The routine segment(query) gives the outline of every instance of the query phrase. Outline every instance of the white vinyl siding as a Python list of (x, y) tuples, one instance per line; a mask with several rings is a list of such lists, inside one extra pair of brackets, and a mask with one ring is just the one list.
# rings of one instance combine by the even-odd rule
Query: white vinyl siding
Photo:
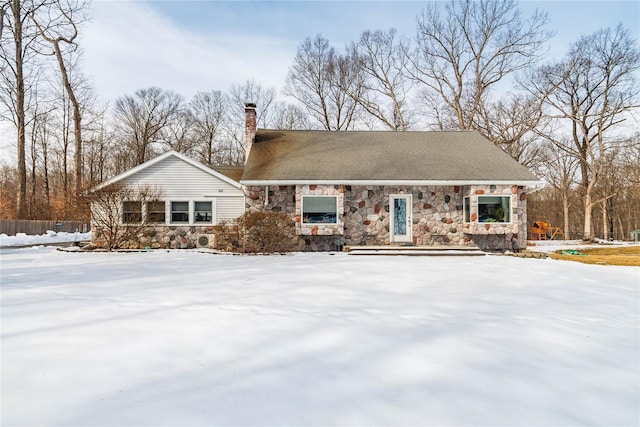
[(244, 213), (245, 207), (245, 203), (244, 196), (240, 197), (223, 197), (217, 198), (216, 203), (216, 223), (222, 220), (227, 220), (236, 218)]
[[(186, 162), (178, 157), (171, 156), (122, 180), (124, 185), (133, 185), (150, 186), (159, 190), (161, 194), (160, 199), (169, 202), (189, 201), (190, 217), (189, 224), (195, 225), (193, 212), (195, 207), (194, 202), (212, 202), (213, 224), (215, 224), (224, 219), (235, 219), (244, 213), (245, 207), (244, 194), (242, 190), (229, 183)], [(171, 224), (171, 203), (167, 205), (167, 224)]]
[(164, 199), (169, 200), (173, 199), (194, 200), (202, 198), (202, 194), (218, 194), (222, 195), (233, 194), (243, 195), (242, 190), (207, 173), (195, 167), (176, 157), (168, 157), (162, 161), (147, 168), (123, 180), (125, 184), (141, 184), (161, 187)]

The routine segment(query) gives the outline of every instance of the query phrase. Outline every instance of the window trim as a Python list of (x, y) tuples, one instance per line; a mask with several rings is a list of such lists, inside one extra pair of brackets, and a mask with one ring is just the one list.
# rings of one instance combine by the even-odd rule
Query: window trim
[[(197, 225), (210, 225), (214, 224), (215, 216), (215, 204), (213, 200), (193, 200), (193, 207), (192, 211), (193, 215), (193, 223)], [(209, 221), (197, 221), (197, 216), (196, 203), (209, 203), (211, 208), (210, 212), (211, 218)]]
[[(191, 220), (191, 202), (187, 200), (169, 200), (169, 209), (170, 213), (169, 222), (170, 224), (183, 225), (188, 225), (192, 223)], [(178, 211), (174, 210), (173, 203), (187, 203), (187, 211), (186, 209), (187, 217), (187, 221), (174, 221), (174, 212), (179, 213), (183, 213), (186, 211), (182, 210)]]
[[(338, 213), (339, 200), (338, 199), (339, 195), (301, 195), (300, 216), (300, 221), (302, 225), (313, 226), (330, 226), (339, 225), (339, 211)], [(305, 213), (304, 206), (306, 198), (333, 198), (335, 202), (335, 222), (305, 222)]]
[[(143, 211), (143, 204), (141, 200), (122, 200), (122, 208), (121, 223), (124, 224), (135, 224), (135, 225), (143, 223), (144, 218)], [(129, 211), (125, 210), (125, 205), (128, 203), (135, 203), (139, 207), (139, 211)], [(129, 221), (124, 219), (127, 214), (139, 214), (140, 218), (138, 221)]]
[(471, 220), (472, 216), (471, 209), (472, 204), (471, 201), (471, 196), (465, 196), (463, 199), (463, 222), (466, 223), (472, 223), (473, 221)]
[[(476, 207), (477, 211), (477, 218), (476, 222), (483, 224), (512, 224), (512, 215), (513, 217), (512, 208), (512, 197), (509, 195), (478, 195)], [(480, 207), (482, 198), (491, 198), (508, 199), (508, 207), (505, 211), (505, 215), (508, 217), (506, 221), (480, 221)]]
[[(144, 207), (145, 210), (144, 215), (148, 224), (166, 224), (167, 220), (167, 204), (165, 200), (151, 200), (153, 201), (148, 201)], [(151, 221), (151, 213), (159, 213), (159, 211), (154, 212), (149, 210), (149, 205), (154, 203), (162, 204), (164, 208), (163, 211), (163, 221)]]
[[(187, 199), (171, 199), (146, 201), (138, 200), (122, 200), (121, 205), (120, 222), (124, 225), (132, 225), (147, 224), (151, 226), (165, 225), (186, 226), (184, 225), (195, 226), (208, 226), (217, 224), (217, 201), (215, 197), (210, 199)], [(211, 219), (208, 221), (196, 221), (196, 203), (209, 203)], [(150, 216), (152, 212), (149, 208), (151, 203), (162, 203), (164, 206), (164, 221), (151, 221)], [(136, 222), (124, 222), (125, 214), (137, 214), (139, 215), (140, 221)], [(187, 213), (187, 221), (173, 221), (173, 213)], [(174, 211), (173, 206), (174, 203), (187, 203), (187, 210)], [(125, 211), (125, 203), (136, 203), (139, 211)], [(160, 213), (159, 209), (156, 213)]]

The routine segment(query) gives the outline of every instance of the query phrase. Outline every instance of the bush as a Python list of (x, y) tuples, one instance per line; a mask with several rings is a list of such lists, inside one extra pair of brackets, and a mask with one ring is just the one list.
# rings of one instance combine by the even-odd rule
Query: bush
[(285, 213), (275, 212), (245, 212), (237, 221), (237, 229), (238, 237), (236, 245), (239, 252), (252, 253), (278, 253), (291, 252), (294, 247), (294, 240), (295, 232), (294, 223), (291, 217)]
[(215, 238), (216, 245), (216, 249), (229, 252), (239, 252), (241, 246), (237, 223), (234, 221), (221, 220), (215, 227), (216, 239)]
[(121, 183), (116, 183), (106, 187), (88, 191), (83, 198), (91, 205), (91, 222), (93, 235), (92, 242), (98, 246), (103, 246), (110, 251), (116, 249), (141, 247), (141, 238), (147, 226), (146, 218), (140, 217), (130, 223), (123, 223), (123, 201), (134, 201), (139, 202), (141, 207), (152, 201), (161, 200), (162, 191), (154, 187), (141, 185), (139, 186), (125, 185)]

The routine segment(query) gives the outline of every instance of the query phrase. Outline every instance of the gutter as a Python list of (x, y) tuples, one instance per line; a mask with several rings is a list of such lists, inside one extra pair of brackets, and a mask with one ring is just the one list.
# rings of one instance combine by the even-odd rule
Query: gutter
[(540, 180), (295, 180), (286, 179), (282, 180), (241, 180), (239, 183), (245, 186), (267, 186), (271, 185), (278, 186), (305, 185), (359, 185), (363, 186), (374, 185), (382, 185), (386, 186), (393, 185), (418, 186), (427, 186), (480, 185), (514, 185), (530, 187), (538, 187), (544, 185), (544, 181)]

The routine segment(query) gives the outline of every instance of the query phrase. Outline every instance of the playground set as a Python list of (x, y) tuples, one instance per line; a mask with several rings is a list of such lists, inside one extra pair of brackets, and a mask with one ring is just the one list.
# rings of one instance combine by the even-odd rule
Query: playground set
[(535, 221), (529, 229), (529, 240), (553, 240), (557, 237), (559, 238), (561, 235), (563, 240), (566, 240), (566, 237), (563, 231), (559, 227), (555, 227), (551, 226), (548, 222), (542, 221)]

